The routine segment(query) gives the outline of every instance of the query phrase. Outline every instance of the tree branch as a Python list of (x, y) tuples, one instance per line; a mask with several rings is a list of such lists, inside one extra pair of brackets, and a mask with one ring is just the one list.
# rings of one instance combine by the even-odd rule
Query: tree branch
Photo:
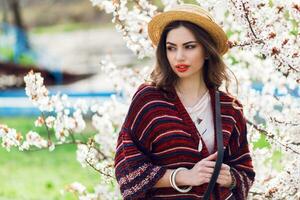
[(252, 191), (250, 189), (249, 193), (253, 195), (258, 195), (263, 196), (264, 194), (265, 193), (261, 192)]
[[(254, 30), (253, 24), (252, 24), (249, 16), (249, 12), (251, 12), (246, 8), (246, 4), (243, 0), (242, 3), (242, 5), (245, 18), (247, 22), (249, 28), (251, 32), (255, 39), (253, 43), (264, 45), (266, 44), (263, 39), (259, 38)], [(293, 71), (296, 73), (300, 72), (299, 71), (297, 68), (292, 66), (292, 65), (281, 59), (275, 54), (272, 57), (276, 60), (278, 60), (280, 64), (277, 66), (277, 70), (281, 71), (281, 72), (284, 76), (288, 76), (289, 73), (285, 73), (280, 70), (280, 66), (282, 66), (284, 62), (285, 64), (288, 68), (288, 71)], [(231, 48), (232, 47), (239, 47), (248, 46), (252, 44), (251, 42), (247, 42), (249, 43), (241, 44), (232, 44)], [(234, 1), (232, 0), (231, 1), (231, 2), (237, 10), (238, 9)], [(266, 55), (262, 53), (263, 57), (267, 57)], [(300, 81), (298, 78), (297, 82), (299, 82)]]
[(91, 163), (86, 159), (85, 160), (88, 164), (88, 165), (101, 174), (110, 178), (114, 179), (114, 177), (109, 174), (105, 173), (98, 169)]
[(51, 142), (51, 137), (50, 133), (51, 135), (49, 128), (46, 123), (46, 118), (43, 111), (40, 113), (42, 114), (43, 122), (47, 132), (48, 138), (48, 144), (52, 143)]
[(253, 29), (251, 22), (249, 18), (249, 10), (247, 9), (246, 8), (245, 4), (242, 0), (243, 10), (245, 14), (245, 17), (248, 23), (250, 29), (253, 35), (257, 40), (258, 38), (256, 34)]
[(274, 139), (274, 135), (271, 134), (265, 130), (260, 128), (255, 124), (252, 122), (248, 120), (247, 119), (247, 123), (254, 127), (254, 128), (267, 137), (278, 143), (280, 146), (285, 147), (285, 148), (290, 150), (296, 154), (300, 155), (300, 151), (299, 153), (297, 150), (295, 150), (286, 144), (281, 143), (281, 142)]

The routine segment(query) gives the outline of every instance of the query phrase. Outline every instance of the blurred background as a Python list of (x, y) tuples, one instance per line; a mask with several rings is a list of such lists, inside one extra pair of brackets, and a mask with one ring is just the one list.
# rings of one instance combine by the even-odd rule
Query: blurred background
[[(31, 130), (39, 132), (42, 136), (46, 136), (46, 129), (34, 127), (34, 122), (40, 113), (27, 98), (24, 88), (24, 82), (23, 78), (31, 69), (42, 74), (47, 87), (53, 95), (58, 91), (67, 95), (74, 100), (78, 98), (104, 100), (114, 93), (112, 86), (101, 73), (100, 66), (100, 58), (110, 55), (113, 61), (119, 66), (135, 66), (140, 62), (126, 46), (121, 34), (116, 31), (111, 21), (112, 17), (93, 6), (89, 0), (0, 0), (0, 124), (4, 124), (14, 128), (24, 134)], [(83, 169), (76, 160), (76, 146), (70, 145), (59, 147), (51, 153), (46, 150), (25, 153), (14, 150), (8, 153), (0, 147), (0, 196), (0, 200), (51, 199), (76, 199), (72, 193), (58, 192), (72, 182), (77, 181), (86, 185), (92, 191), (92, 186), (99, 182), (99, 174), (92, 170)], [(93, 133), (92, 127), (82, 134), (87, 136)]]
[[(62, 0), (64, 1), (50, 0), (41, 1), (33, 0), (1, 0), (0, 47), (0, 96), (7, 98), (0, 102), (0, 115), (30, 115), (35, 112), (32, 108), (28, 108), (27, 101), (19, 101), (25, 94), (23, 76), (31, 69), (41, 73), (45, 80), (44, 81), (51, 91), (60, 91), (71, 96), (101, 96), (100, 91), (107, 91), (111, 90), (110, 85), (106, 83), (100, 72), (99, 64), (102, 56), (109, 54), (118, 66), (130, 65), (134, 65), (135, 61), (134, 55), (127, 49), (120, 33), (117, 32), (110, 21), (111, 17), (92, 6), (91, 2), (87, 0)], [(19, 97), (15, 103), (14, 99), (15, 97)]]

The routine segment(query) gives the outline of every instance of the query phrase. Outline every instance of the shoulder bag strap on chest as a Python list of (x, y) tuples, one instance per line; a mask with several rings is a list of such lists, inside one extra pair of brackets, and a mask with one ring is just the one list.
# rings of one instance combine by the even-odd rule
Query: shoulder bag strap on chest
[(221, 116), (220, 99), (220, 95), (218, 90), (216, 88), (215, 93), (215, 119), (216, 125), (217, 145), (217, 150), (218, 148), (217, 158), (213, 173), (207, 189), (204, 195), (203, 200), (209, 200), (210, 195), (213, 190), (215, 184), (217, 180), (221, 167), (223, 160), (224, 155), (223, 142), (222, 127)]

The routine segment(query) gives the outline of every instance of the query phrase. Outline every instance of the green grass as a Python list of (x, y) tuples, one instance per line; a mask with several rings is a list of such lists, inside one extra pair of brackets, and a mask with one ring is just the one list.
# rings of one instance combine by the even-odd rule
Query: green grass
[[(64, 145), (56, 148), (52, 153), (47, 150), (43, 150), (28, 152), (20, 152), (14, 149), (10, 152), (8, 152), (4, 149), (0, 147), (0, 200), (71, 200), (76, 199), (74, 195), (70, 193), (61, 194), (60, 190), (65, 188), (69, 184), (75, 181), (81, 182), (83, 184), (87, 187), (89, 191), (93, 191), (93, 186), (100, 182), (100, 177), (97, 172), (89, 168), (82, 168), (80, 164), (76, 161), (76, 146), (72, 145)], [(12, 128), (14, 128), (23, 133), (25, 133), (30, 130), (43, 131), (42, 127), (37, 129), (33, 127), (34, 118), (0, 118), (0, 123), (6, 124)], [(41, 135), (45, 135), (44, 131)]]

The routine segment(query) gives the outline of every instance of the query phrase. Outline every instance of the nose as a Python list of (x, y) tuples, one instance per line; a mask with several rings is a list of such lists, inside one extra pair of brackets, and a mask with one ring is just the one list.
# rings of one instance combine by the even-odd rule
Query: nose
[(184, 52), (182, 48), (178, 48), (176, 52), (176, 60), (180, 61), (183, 60), (184, 60)]

